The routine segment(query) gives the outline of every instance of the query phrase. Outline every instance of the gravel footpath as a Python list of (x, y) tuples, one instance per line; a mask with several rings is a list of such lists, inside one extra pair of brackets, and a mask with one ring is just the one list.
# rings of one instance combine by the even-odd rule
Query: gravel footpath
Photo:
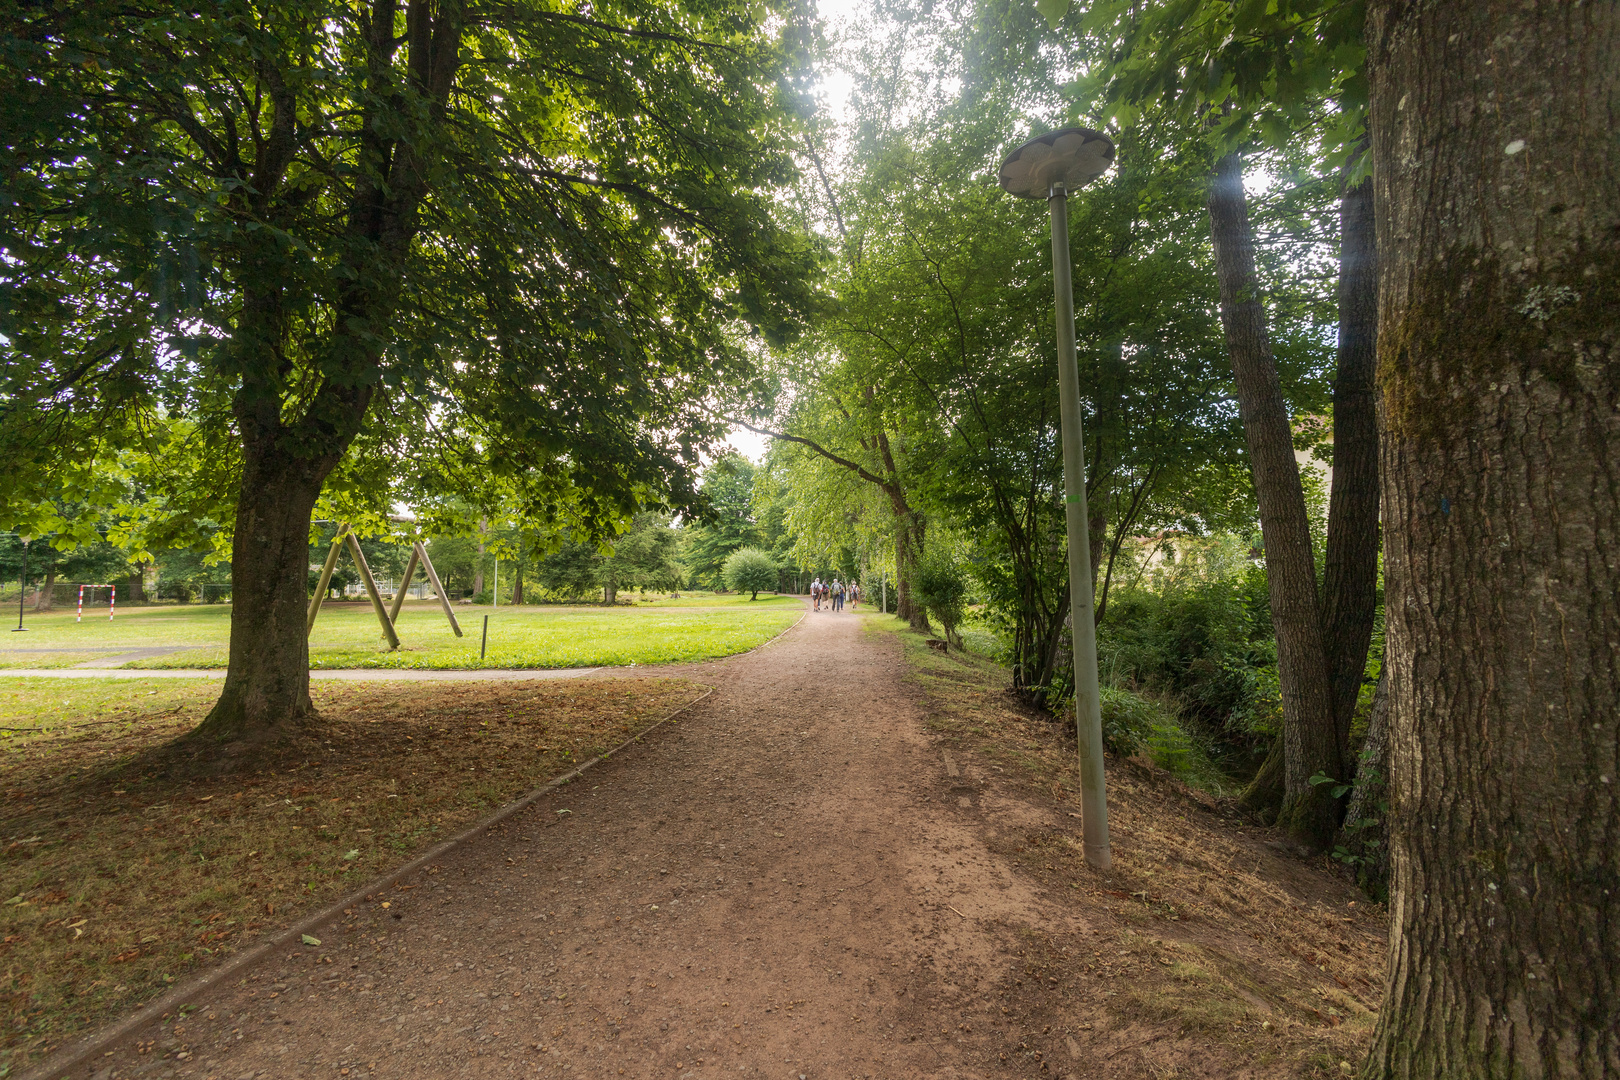
[[(867, 636), (854, 614), (819, 612), (767, 647), (727, 660), (675, 669), (636, 669), (636, 675), (678, 672), (718, 688), (689, 714), (458, 849), (389, 895), (378, 895), (313, 933), (321, 943), (278, 950), (233, 983), (206, 991), (189, 1018), (140, 1031), (71, 1075), (97, 1078), (488, 1077), (958, 1077), (990, 1075), (988, 1063), (1017, 1043), (990, 991), (1017, 967), (1018, 927), (1083, 928), (987, 850), (986, 839), (1048, 818), (983, 786), (971, 764), (941, 758), (901, 680), (904, 665), (895, 642)], [(1005, 1075), (1060, 1076), (1034, 1063)]]

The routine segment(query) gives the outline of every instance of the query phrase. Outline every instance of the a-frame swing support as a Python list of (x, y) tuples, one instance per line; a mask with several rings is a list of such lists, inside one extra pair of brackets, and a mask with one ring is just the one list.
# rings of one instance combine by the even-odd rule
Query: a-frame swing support
[(396, 593), (391, 611), (386, 608), (359, 543), (347, 524), (343, 523), (339, 527), (323, 566), (316, 592), (310, 603), (307, 614), (306, 635), (312, 631), (318, 613), (327, 594), (340, 552), (347, 546), (360, 574), (375, 614), (392, 651), (401, 647), (395, 624), (402, 607), (405, 592), (414, 576), (416, 567), (420, 564), (438, 596), (445, 615), (456, 636), (460, 638), (463, 634), (424, 546), (421, 542), (414, 543), (403, 579)]

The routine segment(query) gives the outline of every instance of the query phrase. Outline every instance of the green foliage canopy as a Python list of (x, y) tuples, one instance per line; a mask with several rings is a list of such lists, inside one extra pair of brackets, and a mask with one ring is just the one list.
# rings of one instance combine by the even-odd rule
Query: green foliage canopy
[(703, 515), (684, 529), (682, 559), (689, 583), (694, 587), (717, 587), (722, 583), (725, 560), (733, 552), (744, 546), (757, 547), (764, 540), (753, 518), (754, 466), (745, 456), (729, 450), (717, 457), (704, 472), (701, 493), (706, 503)]
[(727, 556), (723, 569), (723, 575), (728, 588), (738, 592), (750, 592), (750, 600), (756, 600), (759, 592), (777, 588), (779, 567), (766, 552), (754, 547), (743, 547)]
[[(807, 302), (813, 249), (775, 224), (769, 192), (793, 175), (782, 147), (791, 130), (778, 87), (789, 63), (770, 9), (674, 0), (614, 0), (586, 7), (536, 2), (230, 1), (188, 9), (88, 0), (8, 7), (0, 17), (0, 136), (13, 152), (0, 182), (1, 448), (17, 466), (0, 479), (0, 518), (25, 525), (63, 485), (84, 485), (86, 464), (134, 445), (168, 448), (173, 519), (225, 518), (247, 458), (268, 458), (318, 484), (353, 449), (393, 468), (413, 454), (468, 455), (522, 481), (530, 505), (599, 526), (627, 513), (648, 490), (689, 501), (700, 449), (718, 430), (695, 403), (720, 385), (746, 394), (754, 385), (745, 336), (787, 337)], [(157, 421), (183, 417), (190, 423), (178, 441)], [(356, 498), (387, 505), (376, 486), (356, 485)]]

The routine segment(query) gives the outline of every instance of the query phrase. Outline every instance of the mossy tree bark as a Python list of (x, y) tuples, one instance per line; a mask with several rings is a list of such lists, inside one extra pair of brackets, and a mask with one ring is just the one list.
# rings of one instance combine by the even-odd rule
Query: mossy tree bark
[(1290, 424), (1259, 295), (1252, 233), (1243, 186), (1243, 163), (1235, 151), (1218, 161), (1208, 200), (1220, 296), (1220, 306), (1260, 514), (1284, 716), (1284, 800), (1278, 820), (1298, 842), (1318, 848), (1329, 842), (1337, 825), (1337, 809), (1328, 785), (1311, 785), (1310, 777), (1320, 772), (1335, 778), (1343, 775), (1333, 716), (1311, 537)]
[(1383, 1007), (1366, 1078), (1591, 1078), (1620, 1076), (1620, 680), (1620, 140), (1620, 5), (1544, 0), (1425, 4), (1379, 0), (1369, 6), (1368, 46), (1380, 275), (1379, 383), (1382, 396), (1393, 855), (1390, 962)]

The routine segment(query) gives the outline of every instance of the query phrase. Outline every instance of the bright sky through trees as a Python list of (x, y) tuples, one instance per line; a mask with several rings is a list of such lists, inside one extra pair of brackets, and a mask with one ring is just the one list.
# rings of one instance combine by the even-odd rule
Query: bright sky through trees
[[(818, 95), (825, 115), (840, 126), (846, 119), (854, 81), (851, 75), (839, 67), (835, 55), (826, 58), (819, 66), (821, 77)], [(817, 9), (829, 36), (839, 34), (870, 0), (818, 0)], [(770, 442), (769, 437), (740, 428), (733, 428), (725, 443), (756, 463), (762, 461)]]

